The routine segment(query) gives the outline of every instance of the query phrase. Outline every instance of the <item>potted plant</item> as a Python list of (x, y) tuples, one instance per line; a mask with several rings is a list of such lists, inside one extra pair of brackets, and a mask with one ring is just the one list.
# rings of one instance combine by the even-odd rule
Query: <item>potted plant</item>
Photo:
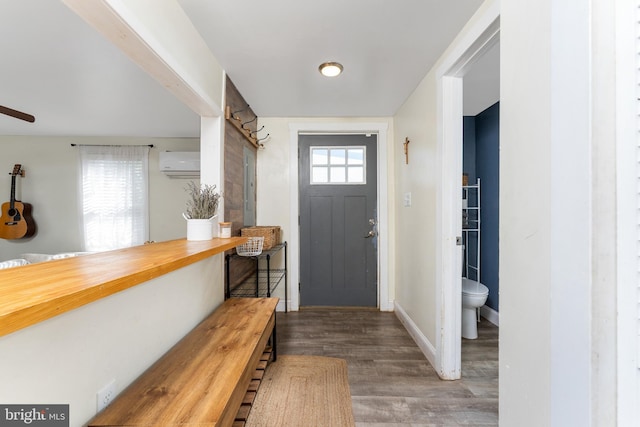
[(216, 190), (216, 185), (203, 184), (199, 185), (192, 181), (187, 184), (186, 190), (189, 196), (183, 216), (187, 221), (187, 240), (209, 240), (213, 238), (213, 229), (214, 219), (217, 215), (218, 204), (221, 196)]

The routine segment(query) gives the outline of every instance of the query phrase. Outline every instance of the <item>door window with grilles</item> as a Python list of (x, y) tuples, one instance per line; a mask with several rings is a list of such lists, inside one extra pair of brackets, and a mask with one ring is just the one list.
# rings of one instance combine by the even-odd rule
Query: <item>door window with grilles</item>
[(366, 147), (362, 146), (340, 147), (314, 147), (310, 147), (311, 171), (310, 181), (312, 185), (328, 185), (326, 184), (342, 185), (349, 184), (362, 185), (366, 184)]

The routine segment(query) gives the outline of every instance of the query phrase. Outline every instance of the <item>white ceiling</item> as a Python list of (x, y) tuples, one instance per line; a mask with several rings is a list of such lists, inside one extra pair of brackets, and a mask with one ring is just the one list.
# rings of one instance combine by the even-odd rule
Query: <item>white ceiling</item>
[(472, 65), (471, 69), (465, 75), (463, 79), (463, 112), (465, 116), (475, 116), (487, 108), (499, 101), (500, 97), (500, 44), (497, 43)]
[[(483, 0), (326, 0), (315, 2), (292, 0), (240, 0), (230, 1), (178, 0), (217, 58), (257, 114), (261, 116), (345, 116), (391, 116), (414, 89), (464, 24), (480, 5)], [(199, 135), (199, 118), (59, 1), (43, 0), (3, 0), (0, 5), (0, 104), (35, 115), (37, 121), (32, 124), (0, 115), (0, 134), (67, 135), (193, 136)], [(318, 64), (330, 59), (344, 64), (345, 72), (336, 79), (323, 78), (317, 71)]]

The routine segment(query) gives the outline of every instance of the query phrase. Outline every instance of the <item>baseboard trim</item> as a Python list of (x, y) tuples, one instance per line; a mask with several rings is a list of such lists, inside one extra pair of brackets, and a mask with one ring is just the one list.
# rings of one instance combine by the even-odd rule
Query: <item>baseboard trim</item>
[(485, 305), (481, 307), (480, 312), (481, 316), (485, 318), (491, 323), (499, 327), (499, 312), (498, 312), (491, 308)]
[(433, 367), (435, 368), (436, 364), (436, 349), (421, 331), (397, 301), (394, 304), (396, 315), (423, 353)]

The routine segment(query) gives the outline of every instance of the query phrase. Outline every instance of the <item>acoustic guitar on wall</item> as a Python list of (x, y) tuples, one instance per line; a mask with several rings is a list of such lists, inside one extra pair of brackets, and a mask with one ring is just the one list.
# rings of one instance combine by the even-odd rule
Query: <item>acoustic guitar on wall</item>
[(19, 175), (24, 177), (24, 171), (20, 164), (15, 164), (12, 173), (10, 201), (2, 204), (0, 223), (0, 238), (7, 239), (18, 239), (32, 236), (35, 232), (35, 224), (30, 216), (31, 210), (31, 205), (27, 203), (23, 203), (15, 199), (16, 177)]

